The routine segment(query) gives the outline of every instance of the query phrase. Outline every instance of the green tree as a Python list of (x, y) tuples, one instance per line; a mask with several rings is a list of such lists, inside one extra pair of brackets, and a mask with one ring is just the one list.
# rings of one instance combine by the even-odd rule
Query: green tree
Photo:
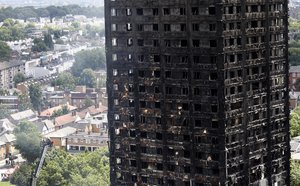
[(36, 84), (31, 84), (29, 87), (29, 95), (33, 108), (39, 112), (41, 111), (42, 95), (42, 91), (40, 86)]
[(29, 95), (25, 94), (21, 94), (17, 97), (19, 97), (18, 108), (19, 111), (23, 111), (29, 109), (33, 108), (32, 107), (32, 104), (31, 104)]
[(297, 108), (290, 113), (290, 131), (291, 137), (295, 137), (300, 135), (300, 109), (299, 107)]
[(53, 50), (54, 48), (53, 39), (52, 41), (52, 36), (49, 34), (45, 34), (44, 37), (44, 42), (48, 49), (49, 50)]
[[(107, 148), (101, 148), (93, 152), (89, 152), (81, 153), (75, 156), (70, 155), (64, 151), (58, 149), (52, 148), (47, 154), (38, 179), (36, 184), (40, 186), (58, 185), (67, 186), (67, 185), (78, 186), (84, 185), (93, 186), (109, 186), (109, 160), (108, 156), (109, 154)], [(25, 183), (21, 182), (25, 177), (29, 178), (30, 174), (33, 170), (33, 167), (22, 167), (18, 169), (23, 171), (16, 171), (13, 176), (13, 180), (21, 180), (20, 183)]]
[(57, 17), (61, 17), (66, 15), (66, 12), (65, 11), (62, 7), (50, 6), (46, 8), (49, 13), (51, 23), (53, 20), (53, 18)]
[[(12, 50), (11, 49), (5, 42), (0, 41), (0, 60), (4, 61), (8, 61), (10, 59)], [(0, 33), (1, 35), (1, 31)]]
[(84, 101), (84, 107), (86, 108), (91, 106), (95, 104), (94, 103), (90, 97), (88, 96), (87, 96)]
[(31, 163), (35, 161), (39, 156), (41, 151), (40, 143), (41, 139), (41, 137), (35, 125), (28, 121), (21, 121), (19, 125), (18, 124), (14, 130), (14, 132), (16, 137), (15, 148), (19, 150), (21, 154), (27, 161)]
[(59, 89), (62, 90), (73, 90), (75, 89), (75, 85), (76, 81), (74, 77), (71, 73), (67, 72), (63, 73), (60, 73), (56, 79), (52, 83), (52, 85), (57, 86), (59, 86)]
[[(94, 186), (101, 185), (108, 186), (109, 184), (109, 165), (108, 152), (106, 148), (102, 148), (92, 153), (85, 153), (75, 157), (74, 165), (74, 170), (71, 175), (71, 185), (77, 185), (75, 186), (85, 185), (89, 185)], [(95, 179), (96, 177), (100, 178), (96, 180)], [(93, 163), (95, 162), (99, 162), (97, 164)]]
[(300, 164), (297, 162), (292, 160), (290, 161), (291, 165), (290, 163), (291, 171), (290, 175), (291, 181), (291, 186), (299, 186), (300, 184)]
[(11, 110), (8, 109), (7, 106), (0, 104), (0, 119), (2, 119), (6, 118), (11, 114), (12, 114)]
[(73, 27), (74, 27), (74, 29), (78, 30), (80, 27), (80, 23), (78, 22), (74, 22), (70, 25)]
[(106, 67), (106, 59), (104, 53), (104, 49), (97, 48), (97, 49), (88, 50), (84, 50), (79, 52), (75, 54), (75, 61), (71, 69), (72, 74), (76, 77), (80, 76), (82, 69), (90, 68), (95, 70), (100, 69), (105, 69)]
[(109, 186), (109, 165), (108, 152), (107, 148), (102, 148), (93, 152), (81, 153), (76, 156), (72, 156), (63, 151), (59, 150), (53, 149), (49, 152), (46, 158), (45, 163), (41, 171), (38, 181), (38, 186), (57, 185), (67, 185), (78, 186), (82, 185), (97, 186)]
[(14, 76), (13, 80), (15, 84), (16, 85), (20, 83), (25, 81), (26, 79), (25, 75), (22, 73), (18, 73)]
[(31, 174), (33, 170), (33, 166), (30, 164), (22, 164), (19, 169), (18, 169), (15, 171), (10, 179), (10, 183), (11, 183), (17, 186), (27, 186), (28, 184), (29, 179), (32, 175)]
[(1, 28), (0, 29), (0, 39), (3, 41), (8, 41), (24, 39), (25, 35), (24, 26), (17, 21), (15, 21), (12, 19), (5, 19)]
[(57, 117), (63, 115), (68, 114), (70, 111), (68, 107), (69, 106), (64, 105), (64, 106), (61, 107), (63, 108), (54, 111), (51, 117)]
[(0, 95), (3, 96), (9, 95), (9, 91), (6, 89), (0, 88)]
[(15, 127), (14, 132), (15, 134), (26, 133), (26, 134), (30, 133), (37, 132), (37, 129), (35, 125), (29, 121), (22, 121)]
[(81, 74), (79, 80), (79, 85), (86, 85), (87, 87), (94, 88), (96, 85), (96, 77), (95, 72), (91, 69), (84, 69)]
[(45, 43), (42, 39), (38, 38), (35, 38), (33, 41), (34, 45), (32, 47), (32, 51), (35, 52), (40, 52), (47, 51), (47, 47)]

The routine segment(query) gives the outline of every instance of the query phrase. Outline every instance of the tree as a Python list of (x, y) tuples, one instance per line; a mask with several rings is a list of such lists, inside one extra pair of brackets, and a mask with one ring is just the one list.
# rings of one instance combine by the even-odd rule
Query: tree
[(7, 106), (0, 104), (0, 119), (5, 119), (6, 118), (11, 114), (12, 114), (11, 110), (8, 109)]
[(72, 28), (73, 26), (75, 30), (78, 30), (80, 27), (80, 23), (78, 22), (74, 22), (71, 24)]
[(290, 114), (290, 131), (291, 137), (295, 137), (300, 135), (300, 109), (299, 107), (297, 108), (293, 111)]
[(20, 83), (25, 81), (26, 79), (25, 75), (22, 73), (18, 73), (14, 76), (13, 80), (15, 84), (16, 85)]
[(94, 103), (90, 97), (88, 96), (87, 96), (84, 101), (84, 107), (86, 108), (91, 106), (95, 104)]
[(0, 95), (3, 96), (9, 95), (9, 91), (6, 89), (0, 88)]
[(84, 69), (81, 74), (80, 77), (79, 81), (79, 85), (86, 85), (88, 87), (92, 88), (96, 86), (96, 76), (93, 70), (91, 69)]
[(98, 48), (96, 49), (88, 50), (84, 50), (79, 52), (75, 54), (75, 61), (71, 69), (72, 74), (76, 77), (80, 76), (82, 69), (90, 68), (95, 70), (98, 69), (105, 69), (106, 67), (106, 60), (103, 49)]
[(29, 95), (33, 108), (39, 112), (41, 111), (42, 94), (42, 91), (40, 86), (36, 84), (31, 84), (29, 87)]
[(33, 108), (32, 107), (32, 105), (30, 101), (30, 97), (26, 94), (21, 94), (17, 97), (19, 97), (18, 109), (19, 111), (23, 111), (29, 109)]
[(50, 6), (46, 8), (49, 13), (51, 24), (53, 20), (53, 18), (57, 17), (61, 17), (66, 15), (66, 13), (63, 9), (62, 7)]
[(54, 111), (51, 117), (56, 117), (64, 115), (69, 113), (70, 111), (67, 105), (63, 105), (65, 106), (62, 106), (62, 108)]
[(33, 167), (31, 164), (23, 164), (19, 167), (20, 168), (15, 171), (10, 179), (10, 183), (11, 183), (18, 186), (24, 186), (28, 185), (28, 179), (32, 176), (31, 174), (34, 168)]
[(75, 88), (75, 83), (76, 81), (74, 77), (71, 73), (67, 72), (63, 73), (60, 73), (56, 79), (52, 83), (52, 85), (57, 86), (59, 86), (59, 89), (62, 90), (74, 90)]
[[(10, 59), (12, 50), (11, 49), (5, 42), (0, 41), (0, 60), (4, 61), (8, 61)], [(1, 35), (1, 31), (0, 33)]]
[(31, 163), (35, 161), (39, 156), (41, 151), (40, 143), (41, 139), (41, 137), (35, 125), (28, 121), (22, 121), (19, 125), (18, 124), (14, 130), (14, 132), (16, 137), (15, 148), (19, 150), (21, 154), (27, 161)]
[[(37, 181), (37, 185), (41, 186), (58, 185), (65, 185), (79, 186), (83, 185), (96, 186), (109, 186), (109, 157), (108, 148), (101, 148), (93, 152), (89, 152), (81, 153), (75, 156), (69, 154), (64, 151), (57, 149), (53, 148), (48, 151), (46, 155), (44, 164), (43, 165), (39, 177)], [(14, 178), (20, 178), (31, 177), (28, 174), (32, 172), (34, 168), (32, 167), (23, 167), (21, 166), (19, 170), (23, 171), (16, 171), (13, 176), (12, 174), (13, 180), (17, 180)], [(23, 178), (18, 180), (24, 180)]]
[(291, 172), (290, 174), (291, 182), (291, 186), (296, 186), (300, 185), (300, 164), (298, 162), (291, 160), (293, 161), (290, 161)]
[(63, 151), (54, 149), (51, 150), (46, 157), (45, 162), (40, 174), (38, 181), (38, 186), (57, 185), (71, 185), (78, 186), (82, 185), (97, 186), (109, 186), (109, 165), (108, 152), (107, 148), (101, 148), (101, 149), (88, 153), (81, 153), (76, 156), (72, 156)]
[(10, 19), (5, 19), (1, 28), (0, 29), (0, 40), (4, 41), (8, 41), (24, 39), (25, 35), (24, 26), (17, 21), (14, 20), (9, 18)]
[(54, 48), (53, 39), (52, 41), (52, 36), (49, 34), (45, 34), (44, 37), (44, 42), (48, 49), (49, 50), (53, 50)]
[(35, 38), (33, 41), (34, 45), (32, 47), (32, 51), (36, 52), (40, 52), (47, 51), (47, 47), (44, 41), (40, 38)]

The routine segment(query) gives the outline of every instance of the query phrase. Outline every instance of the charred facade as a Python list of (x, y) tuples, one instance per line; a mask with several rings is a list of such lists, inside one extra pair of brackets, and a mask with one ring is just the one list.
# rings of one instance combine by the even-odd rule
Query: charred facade
[(287, 39), (288, 9), (286, 0), (106, 0), (106, 37), (108, 77), (110, 149), (111, 186), (152, 185), (184, 186), (221, 185), (251, 186), (258, 185), (279, 186), (290, 185), (289, 174), (289, 131)]

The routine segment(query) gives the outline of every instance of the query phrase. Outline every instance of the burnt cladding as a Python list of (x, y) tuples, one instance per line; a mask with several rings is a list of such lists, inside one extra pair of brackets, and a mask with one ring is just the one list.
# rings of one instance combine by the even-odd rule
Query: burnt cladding
[(287, 0), (131, 0), (105, 0), (106, 16), (106, 40), (108, 75), (109, 114), (111, 186), (121, 185), (128, 186), (166, 185), (171, 186), (234, 185), (238, 186), (249, 185), (289, 185), (289, 127), (288, 122), (289, 110), (288, 105), (287, 18)]

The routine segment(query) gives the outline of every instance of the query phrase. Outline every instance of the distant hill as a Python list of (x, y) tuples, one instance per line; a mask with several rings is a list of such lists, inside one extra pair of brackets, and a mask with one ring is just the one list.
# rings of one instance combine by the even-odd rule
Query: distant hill
[(43, 7), (52, 5), (57, 6), (73, 4), (77, 4), (81, 6), (104, 6), (104, 0), (24, 0), (0, 0), (0, 6), (4, 6), (21, 7), (26, 6)]

